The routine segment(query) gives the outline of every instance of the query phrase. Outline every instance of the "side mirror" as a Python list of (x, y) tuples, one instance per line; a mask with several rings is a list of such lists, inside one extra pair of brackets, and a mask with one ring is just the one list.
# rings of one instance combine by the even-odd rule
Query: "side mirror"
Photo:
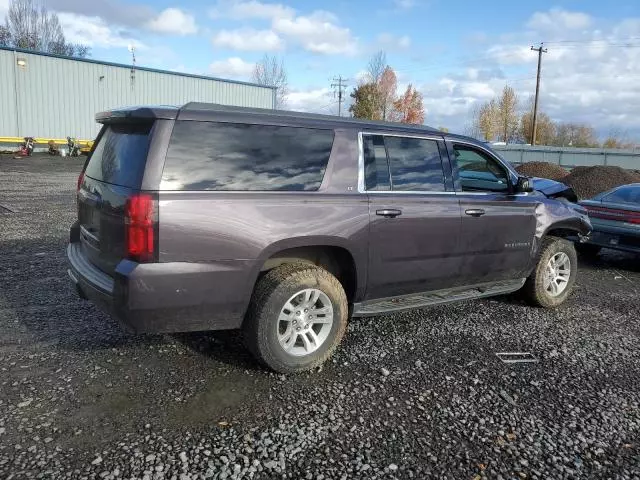
[(533, 191), (533, 187), (532, 183), (528, 177), (518, 177), (518, 178), (515, 189), (517, 194), (518, 193), (526, 193), (531, 192)]

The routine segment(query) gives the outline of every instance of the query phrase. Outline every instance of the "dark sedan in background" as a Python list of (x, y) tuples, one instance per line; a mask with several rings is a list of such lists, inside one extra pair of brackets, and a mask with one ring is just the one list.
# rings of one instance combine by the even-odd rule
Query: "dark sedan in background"
[(598, 195), (589, 200), (584, 200), (579, 203), (587, 209), (593, 227), (593, 231), (588, 242), (577, 246), (579, 251), (586, 254), (595, 255), (603, 248), (608, 248), (640, 254), (640, 183), (621, 186)]

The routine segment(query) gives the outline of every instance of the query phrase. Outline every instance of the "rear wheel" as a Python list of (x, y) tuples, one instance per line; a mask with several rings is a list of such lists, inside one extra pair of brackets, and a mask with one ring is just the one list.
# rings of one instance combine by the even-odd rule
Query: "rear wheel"
[(558, 237), (548, 237), (543, 240), (538, 257), (538, 261), (534, 270), (527, 279), (523, 288), (523, 292), (528, 301), (533, 305), (548, 308), (553, 308), (562, 304), (570, 294), (574, 284), (577, 272), (577, 255), (573, 243)]
[(587, 258), (592, 258), (598, 255), (602, 248), (602, 247), (596, 245), (590, 244), (576, 244), (576, 249), (579, 254)]
[(254, 292), (244, 326), (245, 344), (257, 359), (270, 368), (281, 373), (293, 373), (308, 370), (320, 365), (332, 355), (343, 336), (347, 326), (348, 306), (346, 295), (342, 286), (336, 278), (324, 269), (312, 265), (300, 264), (289, 264), (271, 270), (259, 281)]

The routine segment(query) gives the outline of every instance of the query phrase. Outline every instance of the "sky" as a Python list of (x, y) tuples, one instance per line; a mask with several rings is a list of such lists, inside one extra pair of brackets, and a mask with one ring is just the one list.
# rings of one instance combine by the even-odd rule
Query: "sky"
[[(602, 137), (614, 132), (640, 143), (640, 0), (588, 0), (527, 2), (498, 0), (478, 2), (459, 0), (330, 0), (318, 1), (216, 0), (92, 0), (43, 0), (46, 7), (58, 13), (68, 41), (90, 45), (91, 58), (129, 64), (128, 44), (135, 45), (138, 65), (249, 81), (254, 64), (266, 53), (281, 57), (289, 77), (288, 109), (337, 114), (337, 102), (331, 84), (338, 75), (347, 79), (347, 95), (362, 79), (370, 56), (380, 50), (386, 51), (388, 64), (397, 72), (400, 91), (410, 83), (424, 95), (425, 124), (464, 133), (473, 107), (497, 95), (506, 84), (515, 88), (524, 109), (535, 90), (537, 54), (529, 49), (543, 42), (548, 51), (543, 55), (540, 109), (556, 120), (591, 123)], [(0, 22), (10, 1), (0, 0)]]

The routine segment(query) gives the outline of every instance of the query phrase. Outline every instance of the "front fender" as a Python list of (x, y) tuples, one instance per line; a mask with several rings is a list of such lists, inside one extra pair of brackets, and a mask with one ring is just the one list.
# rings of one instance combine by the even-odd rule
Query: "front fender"
[(538, 204), (535, 209), (536, 223), (536, 229), (535, 236), (532, 243), (530, 269), (534, 268), (536, 263), (542, 242), (545, 237), (551, 235), (556, 235), (565, 238), (575, 237), (577, 239), (581, 239), (588, 236), (593, 229), (585, 209), (576, 204), (567, 201), (551, 199), (545, 199)]

